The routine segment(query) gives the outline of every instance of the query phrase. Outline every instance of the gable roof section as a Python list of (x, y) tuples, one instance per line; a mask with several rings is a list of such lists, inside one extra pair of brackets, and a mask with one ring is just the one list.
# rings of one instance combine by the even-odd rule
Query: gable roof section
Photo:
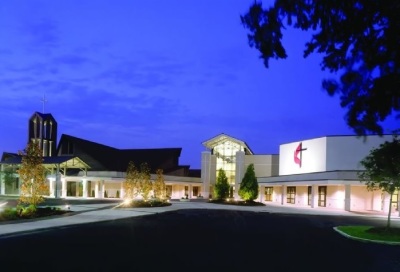
[(84, 161), (91, 167), (93, 171), (102, 170), (109, 170), (107, 166), (111, 164), (117, 150), (115, 148), (76, 137), (64, 134), (62, 134), (57, 149), (57, 155), (60, 156), (68, 155), (71, 156), (78, 156)]
[(41, 113), (36, 111), (35, 113), (34, 111), (34, 113), (29, 120), (32, 120), (33, 118), (33, 117), (37, 116), (42, 120), (50, 120), (55, 123), (57, 123), (55, 119), (52, 115), (53, 114), (47, 113)]
[(255, 154), (253, 152), (247, 144), (247, 143), (243, 141), (230, 136), (223, 133), (220, 134), (208, 140), (203, 142), (202, 144), (206, 147), (210, 149), (214, 148), (214, 147), (227, 141), (231, 141), (240, 145), (244, 147), (246, 156), (247, 155), (251, 155)]

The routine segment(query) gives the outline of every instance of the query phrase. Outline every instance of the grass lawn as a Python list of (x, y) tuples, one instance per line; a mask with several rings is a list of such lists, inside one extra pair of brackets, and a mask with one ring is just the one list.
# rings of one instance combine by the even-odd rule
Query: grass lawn
[(57, 215), (61, 215), (71, 212), (67, 210), (61, 210), (60, 208), (50, 207), (38, 207), (35, 209), (33, 209), (28, 206), (29, 207), (11, 207), (13, 208), (8, 207), (1, 211), (0, 212), (0, 222), (12, 221), (19, 220), (34, 219)]
[(353, 237), (364, 239), (381, 241), (396, 242), (400, 242), (400, 228), (393, 228), (387, 229), (384, 227), (359, 226), (358, 226), (340, 226), (336, 228), (340, 231)]

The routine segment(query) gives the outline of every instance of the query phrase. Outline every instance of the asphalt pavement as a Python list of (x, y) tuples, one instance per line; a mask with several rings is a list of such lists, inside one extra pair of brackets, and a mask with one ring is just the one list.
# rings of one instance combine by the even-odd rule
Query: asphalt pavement
[[(84, 271), (108, 272), (113, 271), (137, 271), (141, 272), (168, 271), (227, 271), (231, 272), (254, 271), (293, 272), (291, 271), (326, 272), (348, 271), (359, 272), (399, 272), (400, 264), (400, 246), (385, 245), (374, 243), (364, 243), (343, 237), (332, 229), (339, 225), (370, 225), (375, 226), (386, 222), (385, 217), (380, 215), (365, 215), (318, 209), (295, 209), (291, 207), (269, 205), (261, 207), (248, 207), (213, 204), (202, 202), (187, 202), (173, 201), (170, 207), (157, 208), (115, 209), (116, 203), (76, 204), (69, 206), (73, 211), (70, 216), (29, 222), (27, 231), (19, 229), (27, 222), (14, 223), (14, 228), (19, 228), (18, 232), (11, 232), (0, 237), (0, 255), (1, 271), (13, 272), (26, 271), (38, 269), (43, 272)], [(0, 228), (6, 227), (13, 224), (2, 224)]]
[[(170, 206), (145, 208), (120, 208), (116, 207), (122, 202), (119, 200), (84, 200), (71, 198), (69, 199), (54, 200), (47, 203), (60, 208), (71, 212), (64, 215), (35, 219), (4, 222), (0, 224), (0, 237), (6, 237), (39, 231), (50, 228), (56, 228), (66, 226), (106, 221), (154, 214), (187, 209), (225, 210), (248, 211), (264, 213), (323, 215), (341, 216), (364, 217), (378, 222), (378, 224), (384, 225), (387, 219), (387, 215), (380, 212), (350, 212), (322, 207), (315, 208), (305, 207), (298, 207), (275, 204), (268, 204), (265, 206), (247, 206), (225, 205), (210, 203), (206, 201), (197, 201), (181, 202), (178, 200), (172, 200)], [(393, 227), (400, 227), (400, 218), (397, 214), (393, 214), (391, 222)], [(0, 199), (0, 209), (6, 206), (4, 199)]]

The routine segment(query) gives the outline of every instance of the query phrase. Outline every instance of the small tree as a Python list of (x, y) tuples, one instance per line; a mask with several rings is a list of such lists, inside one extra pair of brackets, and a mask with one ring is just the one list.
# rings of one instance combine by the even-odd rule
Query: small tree
[(162, 169), (158, 169), (156, 172), (157, 176), (156, 179), (153, 184), (153, 190), (155, 197), (161, 200), (165, 200), (166, 198), (166, 187), (163, 175), (163, 171)]
[(241, 198), (246, 201), (252, 201), (258, 197), (259, 190), (257, 180), (255, 175), (254, 166), (253, 164), (250, 164), (247, 168), (246, 172), (244, 176), (240, 185), (240, 188), (238, 193)]
[(43, 163), (42, 151), (38, 144), (32, 142), (27, 145), (25, 152), (19, 152), (22, 157), (22, 163), (20, 169), (17, 171), (22, 181), (19, 201), (33, 206), (36, 208), (38, 204), (44, 201), (43, 195), (48, 194), (48, 187), (45, 176), (46, 174), (46, 170), (42, 163)]
[(222, 168), (218, 170), (218, 174), (216, 183), (214, 187), (214, 192), (216, 199), (224, 199), (228, 197), (229, 195), (229, 190), (230, 186), (228, 182), (228, 179), (224, 170)]
[(368, 190), (375, 190), (379, 188), (383, 191), (387, 192), (390, 196), (387, 224), (387, 228), (390, 229), (390, 223), (392, 202), (392, 198), (395, 191), (400, 189), (400, 140), (395, 136), (392, 141), (386, 141), (377, 148), (372, 149), (368, 155), (359, 163), (366, 169), (358, 174), (362, 182), (366, 184)]
[(149, 197), (149, 195), (152, 189), (152, 184), (151, 179), (150, 168), (149, 168), (147, 163), (142, 163), (140, 167), (140, 172), (139, 187), (139, 191), (141, 194), (144, 200), (147, 201)]
[(125, 192), (124, 198), (127, 199), (133, 199), (137, 194), (137, 185), (139, 177), (139, 172), (134, 163), (135, 162), (130, 161), (128, 165), (126, 176), (126, 178), (123, 184), (123, 185)]

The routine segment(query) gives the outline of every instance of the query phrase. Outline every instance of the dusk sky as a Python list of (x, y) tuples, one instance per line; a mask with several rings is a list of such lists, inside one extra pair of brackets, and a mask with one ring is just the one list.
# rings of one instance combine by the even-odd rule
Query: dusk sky
[[(0, 2), (0, 81), (1, 131), (0, 152), (16, 152), (26, 147), (28, 120), (35, 111), (43, 112), (42, 97), (46, 97), (45, 112), (52, 114), (58, 123), (58, 136), (66, 134), (118, 148), (149, 148), (182, 147), (180, 163), (195, 168), (200, 168), (201, 151), (206, 149), (201, 143), (223, 132), (245, 141), (256, 154), (278, 154), (280, 144), (329, 135), (354, 134), (344, 121), (345, 110), (340, 107), (338, 97), (330, 97), (321, 89), (321, 79), (334, 76), (320, 70), (320, 56), (315, 54), (303, 59), (302, 52), (310, 34), (290, 29), (283, 36), (289, 59), (270, 62), (270, 69), (266, 69), (256, 50), (248, 46), (247, 31), (241, 24), (240, 17), (255, 0), (85, 0), (17, 0)], [(265, 7), (273, 1), (263, 1)]]

